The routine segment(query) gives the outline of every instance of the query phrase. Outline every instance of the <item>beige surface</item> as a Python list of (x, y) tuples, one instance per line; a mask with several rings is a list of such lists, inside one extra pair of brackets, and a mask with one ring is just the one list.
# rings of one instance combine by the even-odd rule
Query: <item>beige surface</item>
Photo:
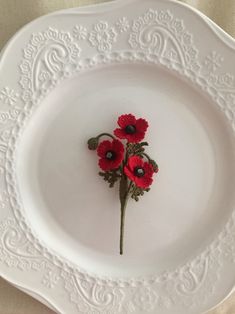
[[(60, 9), (88, 4), (104, 2), (104, 0), (0, 0), (0, 50), (8, 39), (22, 26), (33, 19), (39, 16), (55, 10)], [(52, 314), (52, 312), (38, 302), (11, 286), (4, 281), (0, 279), (0, 314)], [(207, 15), (235, 38), (235, 0), (181, 0), (184, 2), (196, 7)], [(225, 302), (215, 310), (214, 310), (207, 314), (235, 314), (235, 293), (230, 299)]]

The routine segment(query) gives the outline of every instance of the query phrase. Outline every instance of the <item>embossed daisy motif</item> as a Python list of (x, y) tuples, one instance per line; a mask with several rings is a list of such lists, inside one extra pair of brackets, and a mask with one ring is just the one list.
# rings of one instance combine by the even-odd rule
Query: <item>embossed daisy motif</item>
[(126, 17), (124, 17), (120, 18), (116, 23), (116, 26), (119, 32), (121, 33), (126, 32), (129, 28), (130, 26), (129, 22)]
[(4, 104), (9, 105), (11, 106), (15, 104), (19, 97), (19, 94), (13, 90), (8, 87), (5, 87), (0, 93), (0, 100), (2, 100)]
[[(132, 114), (124, 114), (119, 117), (117, 122), (118, 126), (113, 133), (114, 135), (107, 133), (103, 133), (88, 140), (88, 148), (91, 150), (96, 150), (99, 158), (98, 164), (102, 171), (98, 174), (108, 183), (111, 188), (117, 183), (119, 183), (119, 196), (121, 208), (120, 235), (120, 255), (123, 255), (124, 231), (124, 226), (127, 203), (130, 198), (139, 201), (139, 198), (144, 195), (144, 193), (150, 191), (150, 187), (153, 182), (153, 177), (158, 171), (158, 165), (145, 151), (146, 146), (148, 146), (148, 142), (143, 142), (144, 137), (149, 125), (145, 119), (141, 118), (137, 118)], [(100, 140), (105, 137), (109, 139)]]
[(76, 25), (73, 30), (73, 37), (78, 40), (85, 40), (87, 37), (87, 30), (84, 26), (80, 25)]

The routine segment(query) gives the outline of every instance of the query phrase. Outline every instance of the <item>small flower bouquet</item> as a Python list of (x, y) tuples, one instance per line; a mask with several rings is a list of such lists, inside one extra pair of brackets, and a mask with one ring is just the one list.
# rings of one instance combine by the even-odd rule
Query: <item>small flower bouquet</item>
[[(107, 133), (103, 133), (88, 140), (88, 148), (91, 150), (97, 150), (97, 154), (99, 158), (99, 166), (102, 171), (98, 173), (104, 180), (108, 182), (109, 186), (112, 187), (119, 182), (119, 196), (121, 208), (120, 239), (120, 254), (123, 255), (124, 230), (125, 216), (128, 199), (131, 198), (138, 202), (140, 196), (143, 196), (145, 192), (148, 192), (153, 181), (153, 175), (158, 172), (158, 165), (145, 151), (146, 146), (148, 146), (148, 142), (143, 142), (148, 126), (148, 122), (144, 119), (141, 118), (137, 119), (133, 114), (124, 114), (119, 117), (117, 122), (119, 127), (114, 130), (114, 135)], [(111, 140), (100, 140), (104, 137), (108, 137)], [(126, 141), (125, 145), (119, 140), (124, 140)]]

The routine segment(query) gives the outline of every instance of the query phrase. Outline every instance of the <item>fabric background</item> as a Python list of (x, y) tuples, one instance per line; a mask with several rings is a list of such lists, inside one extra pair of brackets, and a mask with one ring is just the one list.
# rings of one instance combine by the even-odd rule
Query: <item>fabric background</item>
[[(21, 27), (37, 17), (55, 10), (90, 4), (105, 2), (104, 0), (0, 0), (0, 50), (10, 37)], [(52, 314), (53, 312), (40, 303), (8, 284), (2, 279), (0, 279), (0, 314)], [(235, 0), (181, 0), (184, 2), (196, 7), (209, 17), (227, 32), (235, 38)], [(235, 314), (235, 293), (221, 305), (214, 310), (210, 311), (208, 314)]]

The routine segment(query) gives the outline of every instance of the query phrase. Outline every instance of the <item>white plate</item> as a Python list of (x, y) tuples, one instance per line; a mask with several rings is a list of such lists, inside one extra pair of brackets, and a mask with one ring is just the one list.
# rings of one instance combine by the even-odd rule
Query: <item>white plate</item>
[[(216, 305), (231, 292), (235, 282), (235, 244), (234, 187), (235, 73), (235, 42), (212, 22), (187, 6), (169, 0), (125, 0), (92, 7), (62, 11), (39, 19), (25, 27), (6, 46), (0, 60), (0, 150), (1, 158), (0, 271), (3, 277), (39, 299), (44, 300), (60, 313), (123, 313), (198, 314)], [(147, 140), (150, 144), (149, 150), (159, 163), (160, 171), (150, 192), (139, 203), (129, 202), (127, 211), (125, 256), (118, 255), (119, 203), (117, 190), (109, 190), (97, 175), (97, 157), (86, 148), (86, 139), (102, 131), (112, 131), (120, 114), (130, 112), (147, 119), (150, 124)]]

